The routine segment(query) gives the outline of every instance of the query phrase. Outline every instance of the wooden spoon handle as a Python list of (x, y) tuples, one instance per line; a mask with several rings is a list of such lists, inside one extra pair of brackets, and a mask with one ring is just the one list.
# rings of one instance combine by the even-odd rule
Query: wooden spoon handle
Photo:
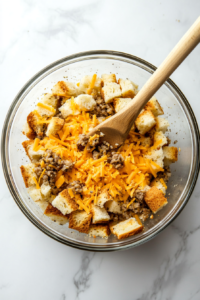
[(133, 101), (132, 101), (121, 111), (116, 116), (120, 114), (122, 118), (120, 118), (123, 123), (122, 127), (128, 129), (123, 134), (130, 130), (138, 114), (150, 99), (169, 77), (173, 72), (182, 62), (190, 53), (197, 45), (200, 41), (200, 16), (182, 38), (171, 52), (159, 67), (145, 84), (136, 96)]

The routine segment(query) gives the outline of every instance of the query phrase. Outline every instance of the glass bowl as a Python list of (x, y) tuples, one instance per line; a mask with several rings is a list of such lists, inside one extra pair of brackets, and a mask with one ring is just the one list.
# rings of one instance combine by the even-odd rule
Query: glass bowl
[(107, 239), (89, 237), (88, 235), (69, 229), (67, 224), (62, 226), (55, 223), (45, 216), (39, 208), (28, 195), (20, 171), (20, 166), (28, 162), (28, 160), (20, 143), (26, 139), (22, 132), (22, 128), (28, 114), (33, 110), (41, 95), (44, 93), (50, 92), (53, 85), (60, 80), (65, 80), (79, 82), (82, 76), (97, 73), (99, 76), (104, 73), (115, 73), (118, 78), (128, 78), (135, 82), (141, 88), (151, 75), (156, 69), (153, 65), (137, 57), (124, 53), (112, 51), (90, 51), (76, 54), (66, 57), (53, 63), (42, 70), (25, 84), (12, 103), (5, 120), (2, 136), (2, 141), (1, 148), (3, 169), (7, 184), (14, 199), (19, 207), (29, 220), (42, 231), (49, 236), (60, 242), (73, 247), (81, 249), (97, 251), (109, 251), (125, 249), (139, 245), (153, 238), (174, 220), (184, 207), (188, 201), (192, 193), (198, 176), (199, 168), (199, 129), (193, 112), (187, 100), (183, 94), (170, 78), (165, 84), (160, 88), (156, 95), (164, 110), (165, 116), (168, 120), (170, 124), (170, 130), (168, 135), (172, 143), (178, 141), (176, 145), (179, 149), (179, 158), (177, 163), (171, 165), (172, 175), (168, 184), (167, 197), (168, 195), (168, 205), (155, 215), (153, 219), (146, 221), (144, 231), (139, 234), (130, 237), (120, 241), (113, 235)]

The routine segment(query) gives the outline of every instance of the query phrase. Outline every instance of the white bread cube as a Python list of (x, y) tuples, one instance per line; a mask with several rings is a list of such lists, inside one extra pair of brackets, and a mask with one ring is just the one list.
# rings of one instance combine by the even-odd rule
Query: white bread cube
[(111, 197), (108, 193), (108, 191), (103, 191), (99, 196), (98, 194), (96, 205), (100, 207), (104, 207), (104, 205), (107, 201), (111, 200)]
[(116, 98), (113, 100), (113, 104), (115, 112), (117, 113), (121, 110), (129, 103), (134, 99), (131, 98)]
[(61, 113), (63, 118), (65, 118), (70, 115), (76, 115), (80, 114), (79, 110), (72, 111), (74, 110), (71, 107), (71, 99), (67, 100), (59, 109), (59, 110)]
[[(92, 81), (92, 77), (94, 76), (91, 75), (87, 75), (83, 77), (80, 82), (79, 89), (79, 93), (82, 94), (80, 93), (84, 93), (86, 94), (88, 89), (89, 89), (91, 81)], [(101, 92), (100, 91), (102, 85), (102, 79), (97, 77), (95, 81), (94, 88), (97, 92)]]
[(59, 96), (48, 93), (46, 93), (46, 95), (45, 93), (41, 99), (41, 103), (45, 104), (46, 105), (52, 106), (53, 108), (57, 109), (57, 108), (59, 104), (60, 99)]
[(157, 116), (165, 114), (164, 113), (164, 112), (162, 108), (157, 100), (155, 96), (153, 96), (148, 102), (144, 108), (146, 110), (150, 110), (154, 115), (154, 116), (158, 117)]
[(64, 190), (58, 194), (58, 196), (52, 201), (52, 205), (58, 209), (59, 210), (60, 210), (63, 215), (69, 214), (74, 211), (78, 209), (78, 205), (76, 204), (75, 200), (71, 198), (66, 188), (65, 190)]
[(177, 147), (172, 147), (166, 146), (164, 147), (163, 147), (164, 163), (165, 166), (169, 166), (172, 163), (176, 162), (178, 159), (178, 151)]
[(106, 103), (110, 103), (114, 98), (117, 98), (121, 96), (121, 92), (120, 85), (116, 83), (110, 82), (112, 83), (108, 83), (102, 88), (101, 93), (102, 97)]
[(143, 135), (144, 134), (149, 131), (149, 130), (155, 126), (156, 122), (155, 117), (151, 111), (148, 111), (144, 110), (137, 118), (135, 122), (135, 124), (137, 128), (139, 131), (139, 133)]
[(90, 111), (93, 110), (96, 105), (96, 101), (94, 99), (91, 95), (81, 94), (83, 95), (80, 95), (74, 99), (74, 102), (78, 105), (80, 110)]
[(116, 80), (116, 75), (114, 74), (102, 74), (101, 78), (102, 78), (103, 85), (107, 84), (108, 83), (114, 82), (114, 83), (118, 82)]
[(36, 203), (40, 208), (42, 211), (44, 213), (49, 204), (49, 202), (45, 200), (38, 200)]
[(29, 125), (27, 122), (23, 125), (22, 133), (28, 137), (26, 138), (33, 139), (36, 137), (36, 133), (34, 131)]
[(34, 202), (36, 202), (40, 200), (42, 200), (41, 190), (36, 188), (37, 187), (32, 186), (28, 188), (28, 192), (29, 196), (33, 199)]
[(159, 141), (161, 141), (161, 143), (157, 146), (159, 147), (163, 147), (161, 146), (167, 145), (168, 141), (167, 138), (162, 131), (157, 131), (159, 132), (155, 132), (154, 135), (154, 144)]
[(49, 198), (51, 194), (51, 186), (49, 184), (45, 184), (43, 183), (40, 188), (42, 196), (45, 198)]
[(111, 224), (110, 229), (112, 233), (116, 235), (118, 239), (121, 239), (129, 237), (142, 231), (143, 229), (143, 225), (138, 223), (137, 219), (133, 217), (127, 220), (120, 222), (116, 224)]
[(35, 165), (32, 163), (24, 165), (23, 165), (20, 167), (22, 176), (25, 184), (26, 188), (31, 187), (35, 187), (36, 185), (34, 180), (33, 179), (34, 176), (37, 180), (37, 177), (34, 171)]
[(142, 137), (140, 140), (142, 146), (145, 147), (150, 147), (152, 144), (152, 139), (149, 137)]
[(132, 82), (133, 81), (120, 79), (119, 78), (118, 82), (121, 88), (122, 94), (123, 97), (128, 98), (132, 98), (136, 95), (138, 86)]
[(47, 105), (45, 104), (46, 107), (44, 108), (37, 105), (37, 110), (39, 114), (43, 117), (51, 117), (55, 115), (56, 111), (53, 107), (54, 106)]
[(56, 117), (54, 117), (50, 120), (50, 124), (49, 122), (46, 133), (46, 136), (54, 135), (58, 132), (57, 131), (61, 130), (64, 124), (64, 120), (60, 118)]
[(163, 149), (161, 148), (158, 150), (153, 150), (152, 149), (151, 154), (148, 154), (144, 156), (148, 159), (150, 159), (160, 166), (162, 169), (164, 165), (163, 161), (164, 159)]
[(160, 180), (159, 178), (155, 178), (151, 183), (150, 185), (151, 187), (155, 186), (156, 187), (163, 192), (164, 196), (166, 193), (166, 188)]
[(122, 214), (122, 209), (121, 204), (117, 201), (113, 200), (109, 200), (111, 201), (106, 202), (105, 207), (107, 210), (108, 211), (112, 213), (118, 214)]
[(53, 221), (61, 225), (63, 225), (67, 223), (69, 219), (69, 216), (68, 215), (64, 215), (56, 208), (51, 205), (53, 204), (48, 203), (47, 207), (45, 209), (44, 214), (47, 216)]
[(71, 213), (69, 219), (69, 228), (79, 231), (79, 232), (88, 233), (92, 217), (92, 214), (86, 214), (88, 213), (84, 211), (80, 211), (78, 210)]
[(79, 94), (78, 87), (77, 88), (76, 84), (69, 82), (59, 81), (59, 82), (55, 84), (52, 90), (52, 94), (55, 95), (62, 97), (66, 97), (77, 96)]
[(27, 122), (30, 128), (39, 136), (43, 136), (43, 131), (45, 127), (45, 125), (44, 124), (40, 124), (38, 123), (40, 120), (39, 116), (34, 112), (36, 111), (32, 111), (27, 117)]
[(110, 233), (109, 226), (107, 225), (103, 225), (99, 224), (97, 225), (90, 225), (89, 232), (88, 231), (89, 236), (93, 237), (97, 237), (98, 236), (104, 238), (108, 238), (108, 237)]
[(150, 190), (145, 193), (144, 198), (145, 201), (148, 206), (154, 214), (155, 214), (164, 207), (168, 203), (166, 198), (164, 196), (162, 191), (160, 190), (155, 186), (153, 186)]
[(161, 132), (165, 133), (170, 125), (168, 121), (165, 119), (160, 117), (156, 117), (156, 127), (155, 125), (156, 131), (163, 131)]
[(27, 140), (23, 142), (22, 145), (23, 146), (25, 150), (27, 155), (31, 161), (32, 162), (38, 162), (42, 157), (45, 152), (46, 151), (41, 150), (35, 151), (33, 149), (34, 140)]
[(93, 224), (100, 223), (108, 222), (110, 219), (110, 217), (105, 208), (100, 208), (100, 207), (96, 205), (92, 205), (91, 209), (92, 217), (92, 222)]

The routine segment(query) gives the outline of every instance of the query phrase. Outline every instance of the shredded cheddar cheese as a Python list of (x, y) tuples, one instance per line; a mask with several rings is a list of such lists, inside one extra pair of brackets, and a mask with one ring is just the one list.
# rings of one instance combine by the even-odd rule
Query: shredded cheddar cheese
[(92, 90), (94, 87), (97, 76), (97, 74), (94, 74), (91, 81), (89, 88), (87, 91), (87, 94), (91, 95), (92, 91)]
[(57, 188), (60, 188), (65, 181), (65, 178), (62, 174), (57, 180), (55, 184)]
[(32, 178), (36, 185), (36, 188), (39, 189), (40, 189), (40, 187), (35, 177), (33, 176)]
[(35, 138), (33, 146), (33, 151), (37, 151), (38, 150), (39, 142), (40, 144), (40, 139), (36, 138)]

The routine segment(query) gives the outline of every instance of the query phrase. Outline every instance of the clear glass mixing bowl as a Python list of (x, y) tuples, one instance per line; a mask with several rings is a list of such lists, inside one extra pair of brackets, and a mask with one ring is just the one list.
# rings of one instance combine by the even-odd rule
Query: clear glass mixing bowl
[(199, 129), (193, 112), (186, 98), (170, 78), (159, 90), (156, 95), (164, 110), (166, 116), (170, 124), (170, 132), (167, 133), (172, 142), (178, 141), (176, 145), (180, 149), (178, 162), (171, 166), (172, 175), (168, 185), (167, 195), (169, 204), (157, 214), (154, 219), (146, 221), (144, 231), (139, 234), (120, 241), (113, 235), (107, 239), (93, 238), (68, 228), (67, 224), (63, 226), (56, 224), (43, 214), (39, 207), (28, 196), (20, 171), (20, 166), (28, 161), (21, 144), (25, 137), (22, 133), (22, 128), (27, 116), (34, 108), (41, 94), (51, 91), (52, 86), (59, 80), (65, 80), (79, 82), (82, 76), (97, 73), (99, 76), (104, 73), (115, 73), (118, 78), (128, 78), (135, 82), (141, 88), (155, 70), (154, 66), (139, 58), (128, 54), (112, 51), (90, 51), (69, 56), (57, 61), (43, 69), (30, 80), (25, 85), (13, 101), (6, 117), (2, 135), (2, 161), (5, 178), (11, 193), (18, 206), (32, 223), (49, 236), (60, 242), (70, 246), (82, 249), (97, 251), (108, 251), (125, 249), (139, 245), (151, 239), (164, 229), (181, 211), (189, 199), (193, 190), (198, 176), (199, 168)]

